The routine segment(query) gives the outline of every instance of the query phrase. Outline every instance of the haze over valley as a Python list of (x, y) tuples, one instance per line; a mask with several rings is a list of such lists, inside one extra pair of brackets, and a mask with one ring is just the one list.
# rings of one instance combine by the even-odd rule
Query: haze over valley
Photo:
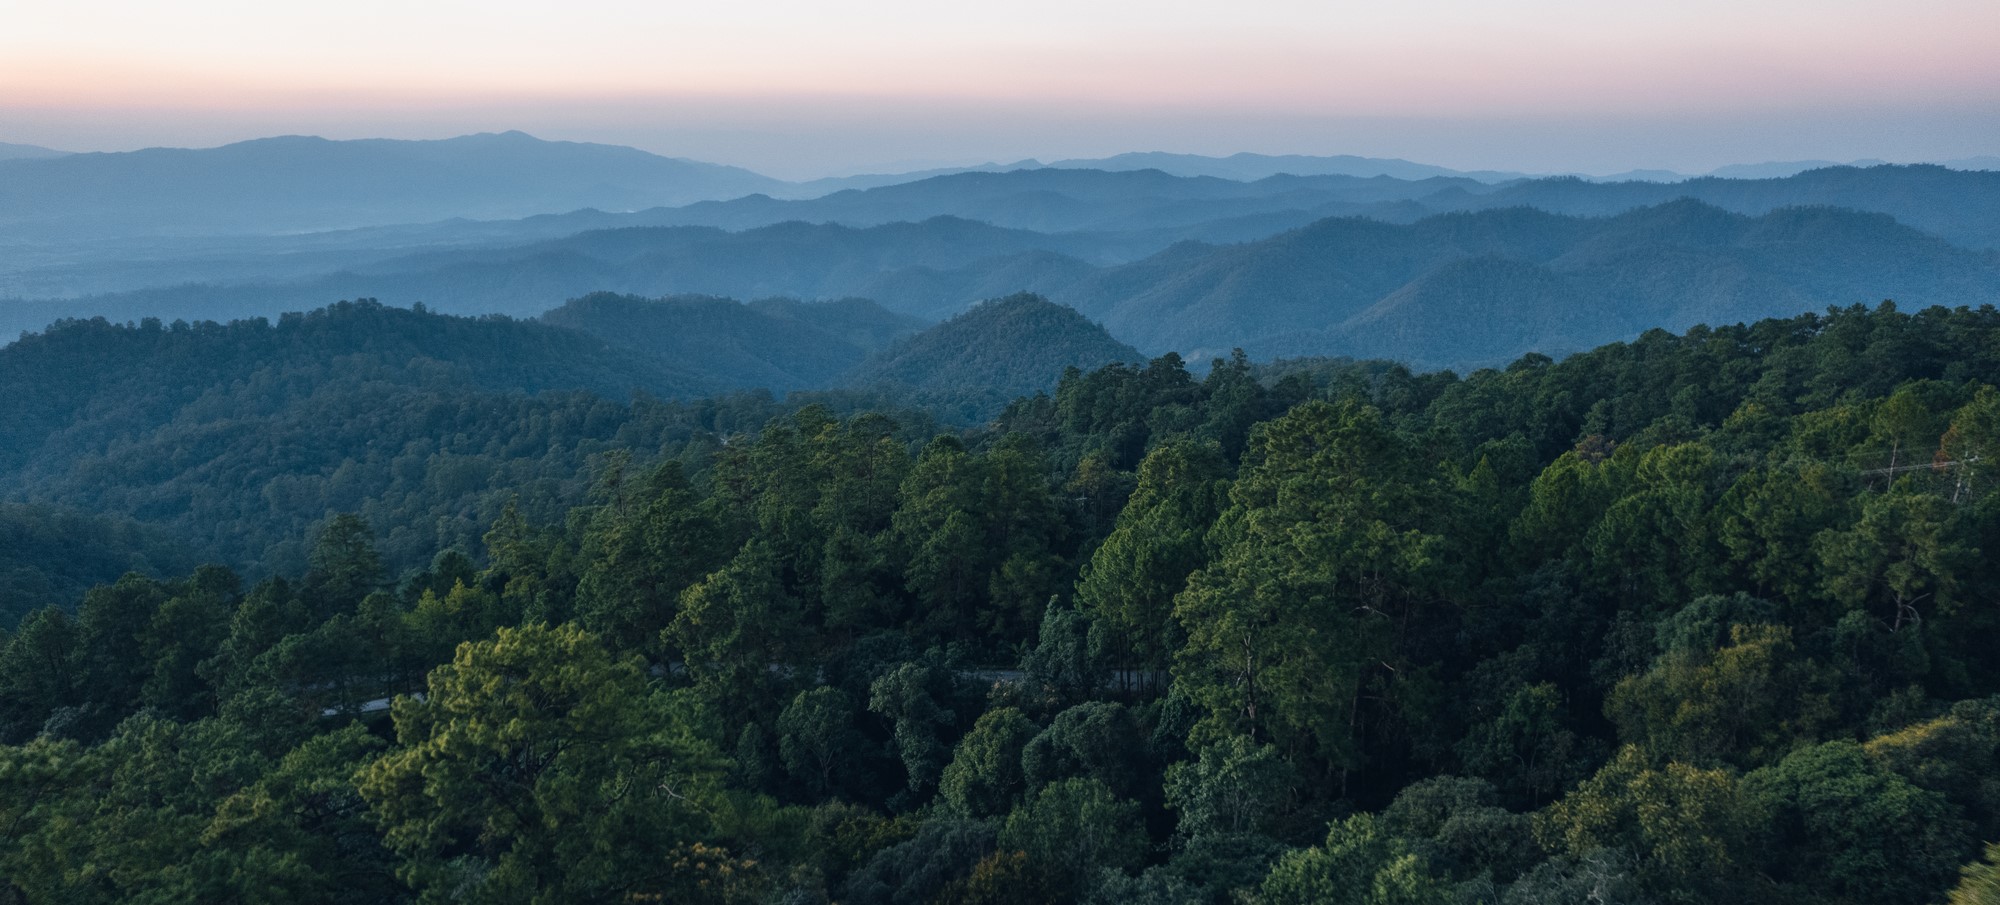
[(1775, 177), (1605, 181), (1452, 170), (1378, 158), (1144, 155), (891, 177), (792, 184), (729, 167), (505, 132), (434, 142), (276, 139), (207, 150), (68, 155), (0, 161), (0, 193), (14, 201), (0, 221), (0, 332), (10, 336), (68, 317), (217, 320), (278, 314), (360, 297), (454, 313), (537, 317), (589, 292), (819, 301), (865, 299), (926, 324), (941, 321), (980, 301), (1027, 290), (1076, 309), (1149, 355), (1173, 351), (1199, 362), (1239, 347), (1256, 357), (1379, 356), (1423, 367), (1477, 368), (1530, 352), (1564, 354), (1659, 327), (1675, 330), (1892, 299), (1908, 306), (1982, 304), (1996, 286), (2000, 173), (1935, 165), (1826, 166)]

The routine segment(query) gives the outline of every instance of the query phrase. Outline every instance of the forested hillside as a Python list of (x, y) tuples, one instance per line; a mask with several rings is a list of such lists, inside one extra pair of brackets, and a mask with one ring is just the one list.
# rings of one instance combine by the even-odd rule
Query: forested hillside
[[(1118, 903), (1929, 903), (2000, 877), (1982, 845), (2000, 837), (1999, 574), (1984, 555), (2000, 527), (2000, 311), (1880, 306), (1639, 338), (1564, 359), (1530, 356), (1464, 377), (1333, 359), (1255, 370), (1238, 357), (1193, 377), (1176, 356), (1067, 374), (1052, 394), (1019, 399), (987, 428), (942, 434), (896, 413), (769, 408), (755, 433), (738, 433), (754, 406), (630, 408), (561, 396), (575, 410), (442, 408), (439, 399), (387, 396), (324, 414), (314, 430), (410, 420), (421, 435), (556, 449), (534, 426), (574, 416), (595, 427), (577, 450), (485, 485), (523, 500), (478, 516), (478, 543), (439, 546), (421, 569), (384, 567), (411, 514), (361, 505), (299, 533), (297, 565), (252, 582), (220, 566), (124, 580), (30, 615), (0, 641), (0, 893), (28, 901)], [(589, 480), (593, 493), (566, 513), (532, 505), (538, 482)], [(687, 429), (677, 446), (632, 425), (649, 417)], [(398, 460), (435, 467), (457, 455), (441, 449)], [(250, 498), (256, 484), (220, 482), (218, 494)]]
[(49, 606), (72, 607), (90, 587), (114, 582), (124, 574), (134, 572), (156, 576), (186, 573), (201, 561), (193, 549), (165, 530), (129, 521), (42, 506), (0, 503), (0, 626), (12, 626), (29, 611)]
[[(262, 572), (303, 568), (307, 533), (335, 513), (353, 510), (390, 529), (381, 540), (387, 562), (398, 569), (427, 562), (435, 550), (472, 544), (510, 496), (540, 519), (582, 502), (589, 468), (615, 449), (649, 460), (752, 432), (777, 413), (819, 403), (841, 412), (898, 411), (912, 430), (927, 431), (933, 414), (955, 425), (987, 420), (1016, 396), (1052, 388), (1065, 369), (1140, 357), (1070, 310), (1028, 296), (998, 302), (916, 336), (920, 323), (861, 300), (827, 303), (687, 297), (652, 299), (596, 294), (571, 301), (538, 321), (455, 317), (361, 300), (269, 321), (116, 325), (101, 320), (66, 322), (0, 349), (0, 395), (15, 401), (0, 425), (0, 497), (161, 526), (213, 560)], [(121, 573), (108, 562), (187, 562), (123, 551), (138, 541), (123, 539), (83, 559), (97, 566), (42, 576), (68, 591)]]
[(584, 334), (530, 322), (445, 317), (362, 301), (266, 322), (118, 326), (99, 321), (65, 323), (0, 350), (0, 389), (10, 401), (8, 418), (0, 420), (0, 489), (7, 497), (161, 524), (212, 560), (277, 569), (303, 568), (305, 533), (334, 512), (353, 510), (394, 528), (382, 541), (398, 568), (477, 538), (509, 496), (547, 517), (580, 499), (591, 459), (613, 447), (655, 452), (696, 435), (754, 429), (780, 409), (768, 394), (689, 404), (661, 403), (659, 397), (696, 396), (730, 384), (611, 346)]
[(983, 302), (948, 321), (889, 345), (859, 364), (846, 378), (851, 385), (883, 387), (918, 398), (956, 398), (964, 404), (983, 403), (969, 411), (983, 411), (987, 418), (1014, 397), (1050, 392), (1067, 368), (1093, 369), (1112, 363), (1136, 363), (1144, 359), (1136, 349), (1122, 343), (1072, 309), (1023, 293)]
[(833, 303), (804, 303), (784, 298), (745, 304), (724, 297), (682, 296), (651, 299), (600, 292), (574, 299), (543, 315), (541, 321), (594, 335), (612, 345), (651, 358), (663, 366), (697, 369), (729, 388), (762, 388), (779, 391), (833, 386), (870, 353), (926, 326), (923, 321), (890, 312), (867, 300), (851, 299)]

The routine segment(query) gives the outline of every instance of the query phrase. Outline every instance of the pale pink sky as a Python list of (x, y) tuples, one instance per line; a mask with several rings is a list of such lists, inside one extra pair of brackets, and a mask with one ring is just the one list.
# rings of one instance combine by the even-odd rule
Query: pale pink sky
[(1697, 170), (1732, 162), (1795, 157), (1933, 159), (2000, 153), (2000, 0), (1683, 0), (1673, 3), (1436, 0), (1390, 3), (1023, 0), (980, 5), (892, 0), (840, 3), (768, 0), (754, 2), (367, 0), (315, 5), (236, 0), (5, 2), (0, 41), (0, 139), (84, 150), (208, 144), (278, 133), (421, 138), (517, 127), (545, 137), (613, 141), (795, 177), (910, 163), (1095, 155), (1137, 150), (1399, 155), (1460, 167), (1599, 171), (1658, 166)]

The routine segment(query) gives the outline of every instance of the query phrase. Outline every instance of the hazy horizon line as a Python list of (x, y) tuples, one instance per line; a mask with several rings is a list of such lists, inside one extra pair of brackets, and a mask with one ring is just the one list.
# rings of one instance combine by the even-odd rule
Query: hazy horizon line
[(432, 136), (381, 134), (340, 135), (306, 131), (274, 132), (211, 142), (172, 143), (136, 143), (124, 146), (60, 147), (0, 134), (0, 144), (35, 148), (63, 155), (119, 154), (161, 150), (212, 150), (246, 143), (293, 138), (341, 142), (371, 141), (434, 142), (518, 133), (540, 142), (598, 145), (631, 149), (660, 157), (744, 169), (764, 177), (795, 183), (866, 176), (897, 176), (933, 170), (1046, 167), (1059, 163), (1111, 160), (1122, 156), (1163, 155), (1219, 160), (1240, 157), (1326, 159), (1347, 158), (1434, 167), (1462, 173), (1507, 174), (1530, 178), (1576, 177), (1606, 178), (1635, 174), (1666, 174), (1695, 179), (1733, 168), (1811, 164), (1841, 166), (1949, 164), (2000, 158), (2000, 148), (1991, 154), (1850, 157), (1845, 155), (1745, 158), (1703, 169), (1639, 164), (1621, 167), (1553, 169), (1510, 165), (1467, 166), (1438, 163), (1421, 157), (1391, 156), (1345, 151), (1244, 149), (1219, 153), (1196, 150), (1173, 150), (1166, 146), (1137, 146), (1113, 153), (1086, 155), (1047, 152), (1025, 156), (886, 157), (877, 161), (826, 168), (813, 175), (775, 175), (753, 164), (726, 159), (688, 155), (634, 143), (583, 137), (552, 137), (523, 128), (477, 130)]

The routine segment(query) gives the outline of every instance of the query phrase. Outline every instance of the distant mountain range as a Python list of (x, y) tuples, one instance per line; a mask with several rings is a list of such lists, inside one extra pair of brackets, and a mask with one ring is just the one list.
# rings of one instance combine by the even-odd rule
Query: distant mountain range
[(157, 315), (220, 320), (315, 308), (331, 300), (374, 297), (405, 306), (418, 301), (444, 311), (467, 314), (498, 313), (529, 318), (573, 298), (600, 291), (653, 297), (690, 294), (754, 299), (781, 296), (828, 300), (861, 295), (931, 322), (952, 315), (978, 299), (1064, 284), (1092, 273), (1099, 242), (1091, 236), (1042, 234), (953, 218), (936, 218), (918, 223), (895, 223), (865, 228), (791, 222), (734, 233), (709, 227), (666, 227), (599, 230), (523, 245), (424, 252), (364, 263), (353, 268), (296, 280), (224, 285), (186, 284), (78, 299), (0, 302), (0, 336), (11, 336), (73, 313), (101, 314), (122, 321)]
[[(128, 318), (159, 310), (223, 310), (236, 317), (267, 307), (306, 308), (325, 298), (367, 296), (467, 313), (499, 311), (523, 316), (599, 289), (650, 297), (689, 292), (732, 297), (868, 298), (907, 319), (861, 308), (811, 308), (816, 321), (773, 323), (759, 318), (785, 309), (775, 301), (761, 314), (729, 303), (715, 321), (694, 317), (706, 302), (680, 300), (688, 311), (656, 326), (620, 313), (608, 329), (590, 326), (604, 298), (551, 312), (548, 320), (588, 330), (615, 344), (650, 341), (682, 358), (738, 347), (748, 336), (769, 335), (784, 351), (747, 370), (758, 386), (818, 386), (898, 330), (952, 316), (976, 301), (1028, 288), (1102, 321), (1114, 336), (1150, 354), (1173, 350), (1199, 359), (1242, 346), (1258, 357), (1335, 354), (1398, 358), (1418, 365), (1459, 367), (1508, 359), (1528, 351), (1556, 352), (1585, 348), (1658, 327), (1680, 330), (1699, 322), (1728, 323), (1892, 298), (1908, 305), (1978, 305), (2000, 300), (2000, 254), (1964, 249), (1880, 214), (1825, 207), (1784, 208), (1752, 217), (1688, 199), (1603, 217), (1576, 217), (1516, 206), (1439, 215), (1405, 225), (1352, 217), (1329, 218), (1258, 241), (1237, 244), (1179, 243), (1137, 261), (1094, 263), (1104, 238), (1087, 234), (1044, 234), (949, 218), (864, 228), (794, 222), (738, 232), (686, 227), (604, 230), (518, 247), (428, 253), (299, 283), (233, 287), (186, 287), (8, 309), (21, 316), (45, 305), (87, 305)], [(863, 340), (813, 338), (839, 322)], [(735, 339), (700, 331), (675, 339), (698, 321)]]
[(1340, 155), (1324, 156), (1239, 153), (1223, 157), (1157, 152), (1131, 152), (1104, 158), (1059, 160), (1046, 165), (1053, 168), (1122, 171), (1149, 169), (1184, 177), (1205, 176), (1241, 181), (1253, 181), (1280, 175), (1305, 176), (1337, 175), (1364, 178), (1383, 176), (1401, 180), (1418, 180), (1436, 177), (1473, 179), (1484, 182), (1501, 182), (1530, 177), (1527, 173), (1499, 171), (1463, 171), (1397, 159)]
[(469, 234), (493, 242), (623, 226), (702, 226), (742, 230), (793, 221), (867, 227), (946, 216), (1044, 233), (1120, 233), (1124, 246), (1103, 246), (1106, 255), (1141, 256), (1181, 240), (1238, 241), (1261, 238), (1331, 216), (1357, 216), (1403, 224), (1438, 213), (1524, 206), (1577, 215), (1606, 216), (1684, 198), (1698, 199), (1738, 213), (1757, 215), (1787, 206), (1830, 205), (1883, 213), (1967, 247), (2000, 249), (2000, 172), (1961, 170), (1929, 165), (1887, 165), (1865, 168), (1835, 167), (1768, 179), (1699, 178), (1676, 183), (1632, 182), (1600, 183), (1569, 176), (1491, 184), (1465, 177), (1274, 176), (1247, 183), (1210, 176), (1178, 177), (1156, 170), (1105, 171), (1053, 169), (956, 173), (864, 190), (845, 190), (816, 198), (787, 200), (761, 195), (622, 214), (582, 212), (517, 222), (433, 227), (433, 239)]
[(60, 151), (33, 145), (0, 142), (0, 161), (30, 159), (45, 159), (66, 156), (67, 152)]
[(1498, 363), (1532, 350), (1560, 355), (1660, 327), (1679, 331), (1698, 323), (1731, 323), (1892, 298), (1907, 305), (1980, 305), (2000, 301), (2000, 255), (1969, 251), (1898, 223), (1889, 216), (1829, 208), (1785, 208), (1751, 218), (1685, 199), (1606, 218), (1568, 217), (1522, 207), (1437, 216), (1405, 226), (1358, 219), (1330, 219), (1255, 243), (1215, 248), (1177, 247), (1154, 259), (1107, 269), (1051, 295), (1104, 322), (1113, 334), (1142, 348), (1208, 356), (1241, 345), (1257, 358), (1311, 354), (1393, 358), (1425, 367)]
[[(1702, 176), (1729, 179), (1764, 179), (1785, 178), (1810, 170), (1838, 167), (1866, 168), (1887, 165), (1887, 161), (1869, 158), (1846, 161), (1818, 160), (1776, 161), (1721, 166), (1704, 174), (1688, 174), (1667, 170), (1640, 170), (1591, 178), (1595, 181), (1606, 182), (1639, 180), (1644, 181), (1677, 182)], [(1983, 156), (1934, 161), (1936, 165), (1959, 170), (2000, 170), (2000, 156)]]
[[(1273, 177), (1248, 183), (1209, 177), (1176, 177), (1154, 170), (1115, 172), (1052, 169), (957, 174), (806, 200), (782, 200), (763, 195), (623, 214), (585, 211), (501, 221), (459, 221), (290, 236), (99, 243), (56, 251), (29, 244), (0, 245), (0, 296), (44, 301), (0, 303), (0, 336), (70, 313), (220, 317), (306, 307), (356, 295), (425, 299), (455, 310), (533, 313), (590, 290), (832, 298), (859, 293), (926, 316), (943, 317), (972, 299), (1049, 287), (1038, 264), (1034, 281), (1012, 284), (991, 270), (963, 271), (980, 259), (1040, 250), (1103, 266), (1142, 259), (1181, 241), (1227, 244), (1256, 241), (1333, 216), (1408, 224), (1439, 213), (1523, 207), (1601, 217), (1691, 197), (1740, 214), (1759, 215), (1787, 206), (1826, 205), (1891, 214), (1901, 222), (1971, 249), (2000, 249), (2000, 172), (1963, 171), (1930, 166), (1817, 169), (1782, 179), (1599, 183), (1568, 177), (1489, 184), (1466, 178)], [(702, 227), (746, 233), (736, 240), (708, 232), (622, 243), (653, 255), (684, 247), (682, 258), (645, 271), (638, 259), (594, 283), (581, 258), (622, 261), (624, 252), (601, 253), (604, 238), (581, 238), (586, 232), (639, 227)], [(756, 231), (790, 222), (872, 228), (902, 224), (895, 246), (863, 251), (864, 237), (828, 238), (799, 227), (783, 242)], [(439, 276), (434, 287), (374, 288), (387, 277), (448, 262), (482, 272)], [(746, 280), (731, 255), (767, 244), (760, 280)], [(203, 283), (216, 289), (175, 289), (71, 304), (61, 299)], [(970, 238), (966, 220), (1009, 232)], [(204, 291), (215, 307), (173, 307)], [(918, 265), (936, 272), (897, 272)], [(905, 303), (927, 294), (929, 304)]]
[[(1106, 228), (1104, 222), (1141, 214), (1128, 203), (1147, 194), (1165, 200), (1214, 202), (1304, 192), (1286, 211), (1334, 202), (1367, 203), (1421, 199), (1451, 183), (1473, 195), (1484, 187), (1535, 180), (1529, 173), (1460, 170), (1390, 158), (1239, 153), (1224, 157), (1139, 151), (1107, 157), (1036, 161), (787, 182), (735, 167), (667, 157), (623, 146), (541, 140), (516, 131), (429, 141), (373, 139), (337, 141), (307, 136), (282, 136), (202, 149), (151, 148), (139, 151), (71, 154), (30, 145), (0, 144), (0, 236), (33, 244), (126, 237), (283, 234), (465, 219), (510, 219), (581, 210), (628, 211), (745, 199), (731, 208), (685, 210), (672, 224), (744, 227), (792, 219), (827, 219), (863, 225), (946, 213), (1034, 229)], [(1024, 171), (1136, 172), (1238, 183), (1330, 177), (1375, 182), (1371, 192), (1348, 182), (1286, 182), (1254, 189), (1191, 185), (1162, 193), (1137, 181), (1111, 184), (1121, 206), (1091, 222), (1063, 202), (1106, 200), (1057, 177), (1041, 177), (1054, 210), (1037, 213), (1030, 198), (1020, 198), (1004, 220), (968, 210), (969, 204), (999, 205), (986, 178)], [(1717, 179), (1771, 179), (1840, 165), (1828, 160), (1729, 165), (1708, 175)], [(1646, 169), (1597, 179), (1676, 183), (1690, 178), (1670, 171)], [(1956, 169), (2000, 169), (2000, 157), (1947, 162)], [(929, 183), (917, 196), (867, 192), (915, 183)], [(778, 201), (801, 202), (832, 195), (817, 207), (787, 207)], [(1857, 161), (1843, 166), (1869, 167), (1881, 161)], [(1196, 219), (1227, 215), (1218, 209)]]
[[(832, 178), (793, 184), (734, 167), (666, 157), (622, 146), (541, 140), (517, 131), (428, 141), (374, 139), (337, 141), (307, 136), (282, 136), (202, 149), (154, 148), (136, 151), (72, 154), (26, 145), (0, 144), (0, 234), (41, 245), (51, 241), (146, 236), (260, 235), (430, 222), (451, 219), (507, 219), (588, 209), (626, 211), (762, 195), (777, 199), (807, 199), (839, 191), (908, 183), (928, 177), (1023, 169), (1157, 170), (1176, 175), (1253, 181), (1282, 173), (1415, 179), (1464, 176), (1440, 167), (1373, 158), (1240, 155), (1223, 158), (1158, 153), (1121, 155), (1101, 160), (1066, 160), (1048, 167), (1034, 161), (914, 173)], [(1517, 174), (1473, 174), (1488, 183)]]
[[(61, 317), (224, 319), (315, 308), (337, 299), (367, 297), (467, 314), (551, 315), (622, 349), (644, 324), (671, 365), (691, 355), (733, 360), (703, 373), (733, 375), (711, 386), (819, 387), (860, 366), (896, 336), (957, 315), (975, 302), (1028, 290), (1075, 307), (1147, 353), (1352, 354), (1455, 367), (1595, 345), (1651, 327), (1740, 320), (1893, 297), (1906, 304), (1992, 303), (2000, 224), (2000, 172), (1930, 166), (1820, 167), (1784, 177), (1598, 182), (1573, 177), (1518, 179), (1367, 158), (1136, 154), (1036, 168), (964, 171), (806, 198), (803, 185), (612, 146), (548, 142), (508, 132), (432, 142), (271, 139), (199, 151), (167, 150), (0, 160), (0, 298), (0, 337), (37, 329)], [(619, 213), (593, 209), (503, 218), (580, 198), (689, 198), (709, 199)], [(880, 309), (723, 304), (694, 297), (874, 301)], [(672, 299), (603, 330), (593, 328), (620, 295)], [(388, 223), (446, 211), (498, 212), (499, 219)], [(282, 233), (351, 221), (355, 229)], [(186, 233), (117, 238), (116, 230)]]
[(156, 149), (0, 160), (0, 236), (13, 234), (41, 242), (63, 237), (282, 233), (464, 218), (511, 218), (590, 207), (627, 210), (777, 190), (787, 184), (738, 168), (663, 157), (627, 147), (540, 140), (516, 131), (432, 141), (362, 140), (337, 142), (303, 135), (261, 139), (206, 149)]

